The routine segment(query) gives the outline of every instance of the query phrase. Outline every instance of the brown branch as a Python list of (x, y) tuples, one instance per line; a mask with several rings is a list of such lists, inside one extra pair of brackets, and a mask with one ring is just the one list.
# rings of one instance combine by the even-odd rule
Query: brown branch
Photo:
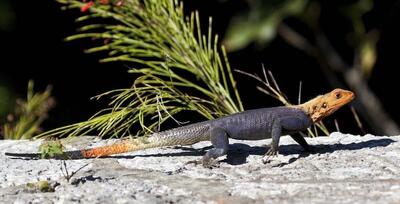
[(287, 43), (296, 48), (302, 50), (309, 55), (317, 59), (321, 66), (323, 72), (331, 85), (335, 87), (344, 87), (344, 84), (340, 81), (335, 72), (341, 73), (346, 83), (356, 94), (355, 107), (357, 110), (367, 122), (378, 134), (393, 135), (400, 133), (400, 129), (384, 108), (381, 102), (368, 85), (366, 80), (363, 76), (359, 63), (358, 55), (356, 52), (353, 66), (348, 65), (335, 50), (325, 35), (321, 32), (315, 30), (316, 42), (315, 46), (300, 34), (283, 23), (278, 27), (278, 33)]
[[(378, 134), (395, 135), (400, 133), (399, 127), (386, 111), (378, 97), (375, 94), (368, 85), (367, 81), (364, 77), (359, 62), (358, 53), (355, 54), (355, 58), (353, 65), (349, 66), (334, 49), (324, 34), (317, 32), (316, 51), (321, 54), (316, 55), (324, 58), (320, 61), (326, 62), (329, 68), (342, 74), (347, 85), (356, 93), (357, 99), (355, 102), (355, 107), (367, 122)], [(333, 72), (331, 77), (335, 76)]]

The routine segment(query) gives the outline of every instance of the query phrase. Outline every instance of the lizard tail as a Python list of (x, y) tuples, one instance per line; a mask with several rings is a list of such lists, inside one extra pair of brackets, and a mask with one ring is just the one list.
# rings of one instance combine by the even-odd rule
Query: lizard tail
[[(164, 146), (157, 141), (153, 142), (149, 142), (143, 139), (134, 139), (132, 140), (128, 140), (118, 143), (110, 145), (79, 150), (71, 151), (66, 151), (61, 154), (55, 156), (50, 158), (59, 159), (79, 159), (90, 158), (105, 157), (110, 155), (123, 153), (140, 150), (155, 147)], [(6, 152), (5, 155), (7, 156), (20, 157), (24, 157), (34, 159), (38, 159), (42, 158), (42, 154), (38, 153), (14, 153)]]
[(145, 149), (146, 149), (159, 146), (158, 144), (154, 143), (145, 143), (139, 140), (127, 140), (125, 141), (120, 143), (104, 146), (87, 149), (80, 150), (76, 151), (72, 151), (66, 152), (67, 156), (71, 158), (77, 159), (82, 158), (90, 158), (103, 157), (111, 155), (129, 152)]
[[(167, 131), (161, 134), (157, 133), (153, 134), (148, 137), (143, 137), (135, 139), (126, 140), (122, 142), (116, 144), (75, 151), (65, 152), (67, 157), (74, 159), (90, 158), (103, 157), (111, 155), (129, 152), (151, 148), (166, 146), (181, 145), (188, 145), (196, 143), (205, 140), (208, 136), (204, 132), (208, 130), (205, 127), (197, 131), (194, 135), (190, 129), (179, 132), (176, 132), (180, 129), (173, 130), (169, 132)], [(185, 135), (186, 131), (192, 134), (191, 138)]]
[[(194, 124), (193, 126), (189, 126), (173, 129), (171, 130), (153, 134), (148, 137), (142, 137), (134, 139), (129, 139), (115, 144), (92, 148), (73, 151), (67, 151), (55, 156), (51, 157), (57, 159), (77, 159), (92, 158), (109, 156), (110, 155), (123, 153), (145, 149), (165, 146), (182, 145), (188, 145), (192, 144), (209, 139), (207, 132), (209, 127), (206, 125), (202, 125), (202, 126)], [(42, 158), (43, 155), (39, 153), (5, 153), (6, 155), (11, 156), (19, 157), (38, 158)]]
[(5, 152), (6, 157), (7, 156), (18, 157), (36, 158), (39, 159), (41, 155), (38, 153), (15, 153)]
[[(62, 152), (64, 153), (57, 155), (52, 156), (54, 157), (50, 157), (48, 158), (59, 159), (81, 159), (85, 158), (82, 153), (83, 150), (79, 150), (75, 151), (70, 151)], [(17, 153), (5, 152), (6, 157), (7, 156), (16, 157), (20, 157), (32, 159), (41, 159), (43, 158), (41, 153)]]

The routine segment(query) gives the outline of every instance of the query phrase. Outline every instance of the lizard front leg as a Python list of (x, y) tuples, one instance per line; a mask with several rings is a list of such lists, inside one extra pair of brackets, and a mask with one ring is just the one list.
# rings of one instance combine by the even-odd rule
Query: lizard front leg
[(276, 156), (278, 154), (279, 150), (279, 140), (282, 133), (282, 129), (281, 124), (277, 121), (272, 125), (271, 136), (272, 140), (268, 150), (264, 156), (262, 160), (264, 164), (269, 163), (272, 156)]
[[(300, 145), (304, 148), (303, 149), (309, 152), (312, 152), (313, 150), (308, 144), (304, 137), (299, 134), (298, 132), (302, 130), (304, 130), (312, 124), (306, 121), (310, 120), (306, 116), (300, 117), (302, 116), (297, 116), (295, 117), (290, 117), (282, 118), (280, 122), (282, 127), (290, 132), (293, 132), (290, 136)], [(298, 133), (293, 133), (296, 132)]]
[(290, 135), (298, 144), (302, 146), (305, 151), (310, 152), (315, 152), (315, 150), (310, 146), (309, 145), (303, 136), (298, 133)]

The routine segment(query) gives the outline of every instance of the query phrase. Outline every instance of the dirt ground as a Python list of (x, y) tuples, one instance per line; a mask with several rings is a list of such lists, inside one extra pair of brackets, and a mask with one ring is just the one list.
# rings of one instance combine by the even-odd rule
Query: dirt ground
[[(400, 136), (389, 137), (368, 135), (358, 136), (336, 133), (328, 137), (307, 138), (308, 142), (317, 150), (315, 154), (304, 153), (299, 145), (295, 144), (290, 137), (281, 137), (280, 154), (271, 163), (263, 164), (261, 159), (266, 150), (264, 146), (270, 140), (256, 141), (247, 141), (231, 140), (228, 156), (220, 159), (220, 167), (211, 169), (184, 163), (198, 159), (210, 148), (210, 142), (204, 142), (191, 146), (152, 149), (113, 156), (106, 158), (62, 161), (58, 160), (37, 160), (6, 157), (3, 152), (35, 152), (42, 141), (0, 141), (0, 203), (79, 203), (232, 203), (400, 203)], [(116, 142), (111, 140), (107, 141), (86, 137), (74, 139), (68, 142), (67, 149), (81, 148), (90, 145), (100, 145)], [(47, 181), (50, 186), (49, 192), (40, 192), (37, 181)], [(67, 180), (68, 175), (74, 174)]]

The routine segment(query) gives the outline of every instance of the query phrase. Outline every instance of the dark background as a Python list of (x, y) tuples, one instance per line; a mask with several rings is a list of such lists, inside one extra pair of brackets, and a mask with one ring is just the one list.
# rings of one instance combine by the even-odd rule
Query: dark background
[[(0, 30), (0, 84), (10, 89), (15, 97), (25, 97), (28, 79), (34, 79), (36, 90), (42, 90), (50, 83), (53, 87), (53, 94), (57, 101), (57, 107), (50, 112), (51, 116), (44, 125), (46, 129), (84, 120), (102, 108), (104, 104), (89, 100), (92, 96), (112, 89), (129, 87), (135, 77), (127, 73), (127, 65), (116, 63), (102, 64), (98, 63), (99, 56), (92, 54), (83, 54), (84, 49), (90, 47), (90, 41), (82, 41), (64, 42), (63, 38), (75, 33), (78, 26), (73, 20), (81, 13), (77, 11), (61, 11), (58, 3), (52, 0), (38, 1), (19, 1), (5, 0), (15, 17), (12, 25), (5, 29)], [(332, 89), (323, 75), (315, 61), (309, 58), (303, 53), (283, 43), (282, 39), (278, 38), (267, 47), (249, 46), (245, 49), (228, 54), (233, 68), (253, 73), (261, 73), (261, 64), (272, 71), (282, 89), (288, 96), (291, 101), (296, 102), (297, 98), (299, 81), (303, 81), (303, 101)], [(396, 29), (399, 25), (400, 1), (375, 1), (374, 9), (365, 16), (365, 21), (368, 28), (377, 28), (380, 32), (380, 39), (378, 43), (378, 60), (369, 81), (371, 88), (379, 97), (387, 110), (397, 122), (400, 118), (400, 112), (398, 96), (399, 76), (397, 71), (399, 66), (399, 33)], [(184, 2), (187, 11), (199, 10), (204, 22), (207, 22), (208, 16), (213, 16), (213, 30), (223, 36), (233, 15), (246, 8), (247, 4), (243, 1), (189, 0)], [(239, 88), (246, 109), (278, 105), (278, 102), (256, 90), (254, 81), (236, 74)], [(326, 29), (332, 31), (329, 36), (334, 41), (340, 42), (347, 28), (340, 18), (332, 18), (328, 15), (323, 18), (326, 23)], [(357, 127), (349, 108), (345, 108), (336, 114), (342, 131), (357, 134), (362, 133)], [(340, 51), (346, 48), (338, 42), (336, 49)], [(332, 117), (326, 121), (328, 126), (332, 126)], [(351, 53), (341, 52), (351, 60)], [(374, 132), (367, 127), (367, 132)]]

